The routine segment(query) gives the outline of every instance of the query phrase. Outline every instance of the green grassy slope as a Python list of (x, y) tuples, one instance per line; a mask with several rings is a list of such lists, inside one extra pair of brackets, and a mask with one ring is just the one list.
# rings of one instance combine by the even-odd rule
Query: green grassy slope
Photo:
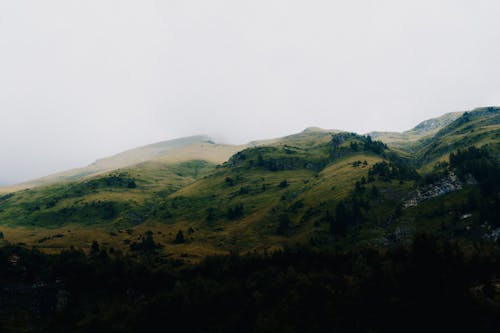
[(368, 134), (374, 139), (382, 141), (394, 148), (399, 148), (403, 149), (410, 146), (413, 143), (426, 137), (431, 137), (437, 133), (438, 131), (447, 126), (461, 116), (464, 112), (452, 112), (436, 118), (426, 120), (420, 123), (412, 129), (404, 132), (372, 132)]
[(415, 156), (418, 160), (419, 165), (422, 167), (423, 171), (429, 171), (437, 162), (446, 160), (450, 152), (459, 149), (464, 149), (471, 146), (479, 147), (487, 145), (498, 154), (500, 151), (500, 108), (492, 107), (488, 107), (467, 112), (453, 122), (436, 133), (433, 137), (421, 140), (415, 148), (416, 149)]
[(129, 222), (140, 221), (147, 212), (135, 212), (134, 209), (142, 208), (152, 195), (165, 196), (191, 183), (214, 168), (214, 164), (204, 161), (191, 161), (175, 164), (166, 164), (155, 162), (146, 162), (129, 169), (117, 170), (112, 173), (92, 178), (84, 181), (54, 185), (8, 194), (0, 198), (2, 223), (6, 224), (46, 226), (50, 227), (65, 224), (69, 222), (77, 222), (83, 224), (93, 224), (106, 221)]
[[(485, 108), (466, 113), (438, 131), (435, 135), (412, 143), (416, 153), (389, 148), (382, 143), (351, 133), (313, 129), (279, 139), (251, 144), (233, 155), (224, 163), (218, 165), (210, 154), (221, 148), (221, 157), (228, 149), (208, 143), (213, 149), (199, 155), (203, 160), (182, 161), (196, 152), (197, 147), (178, 160), (160, 157), (132, 166), (79, 181), (21, 191), (0, 197), (0, 229), (8, 240), (34, 245), (47, 251), (55, 251), (72, 246), (88, 248), (92, 240), (97, 240), (104, 246), (127, 250), (148, 231), (152, 231), (163, 252), (187, 260), (196, 260), (208, 254), (274, 249), (297, 243), (343, 247), (370, 246), (379, 247), (407, 239), (419, 231), (429, 231), (462, 239), (466, 242), (481, 240), (496, 224), (486, 212), (496, 205), (494, 195), (483, 193), (483, 184), (477, 169), (497, 173), (499, 143), (499, 108)], [(442, 164), (436, 170), (435, 163), (448, 160), (449, 153), (469, 146), (486, 147), (484, 151), (470, 153), (476, 160), (463, 166)], [(403, 205), (419, 192), (443, 192), (430, 199), (408, 207)], [(448, 191), (450, 172), (462, 176), (461, 185)], [(468, 172), (476, 172), (476, 182), (467, 182)], [(420, 176), (414, 168), (419, 166)], [(184, 237), (177, 237), (180, 230)]]
[(88, 166), (50, 175), (20, 184), (7, 187), (0, 187), (0, 193), (5, 193), (12, 192), (24, 189), (64, 182), (72, 182), (90, 178), (94, 176), (110, 172), (119, 169), (128, 168), (143, 162), (154, 161), (165, 163), (176, 163), (194, 160), (204, 160), (213, 163), (221, 163), (227, 160), (231, 155), (246, 147), (239, 145), (216, 144), (207, 136), (201, 135), (165, 141), (128, 150), (109, 157), (98, 160)]
[[(84, 247), (94, 238), (118, 248), (126, 249), (135, 236), (125, 230), (133, 230), (138, 235), (148, 230), (154, 230), (162, 242), (173, 252), (179, 250), (196, 254), (281, 247), (292, 242), (307, 242), (318, 232), (328, 232), (329, 225), (321, 222), (329, 212), (333, 212), (336, 203), (352, 194), (356, 182), (363, 177), (367, 178), (370, 166), (385, 159), (386, 149), (360, 136), (347, 133), (335, 135), (333, 141), (331, 133), (308, 131), (287, 137), (271, 146), (248, 148), (236, 154), (226, 163), (216, 168), (214, 164), (198, 161), (170, 164), (159, 161), (153, 161), (83, 181), (22, 191), (0, 199), (0, 218), (3, 224), (11, 227), (6, 233), (7, 238), (33, 243), (41, 248), (54, 249), (72, 245)], [(175, 234), (181, 228), (186, 235), (186, 244), (172, 245)], [(82, 236), (80, 241), (74, 234), (76, 230)]]

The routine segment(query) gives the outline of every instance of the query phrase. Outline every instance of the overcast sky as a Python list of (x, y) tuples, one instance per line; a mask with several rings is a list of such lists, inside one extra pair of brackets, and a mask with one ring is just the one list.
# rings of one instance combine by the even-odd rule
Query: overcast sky
[(373, 130), (407, 130), (422, 120), (449, 112), (500, 103), (500, 0), (365, 1), (217, 0), (180, 1), (124, 0), (0, 0), (0, 182), (12, 183), (91, 163), (96, 159), (133, 147), (172, 138), (204, 133), (226, 141), (236, 143), (291, 134), (310, 126), (365, 132)]

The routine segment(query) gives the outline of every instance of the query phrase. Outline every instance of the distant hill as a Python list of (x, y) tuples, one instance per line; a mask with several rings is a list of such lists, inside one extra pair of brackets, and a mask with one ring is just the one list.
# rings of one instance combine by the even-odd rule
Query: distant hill
[(425, 137), (431, 136), (437, 133), (441, 129), (445, 127), (461, 116), (464, 112), (452, 112), (439, 117), (426, 120), (420, 123), (412, 129), (404, 132), (370, 132), (369, 135), (374, 139), (382, 141), (395, 147), (403, 147)]
[[(95, 162), (85, 167), (73, 169), (53, 174), (25, 182), (20, 184), (0, 186), (0, 193), (6, 193), (63, 182), (76, 181), (89, 178), (104, 173), (119, 169), (130, 167), (147, 161), (163, 163), (176, 163), (194, 160), (202, 160), (213, 163), (219, 164), (225, 162), (235, 153), (247, 147), (265, 145), (282, 144), (286, 143), (293, 144), (297, 135), (292, 135), (288, 137), (248, 142), (248, 144), (236, 145), (215, 143), (209, 136), (203, 135), (194, 136), (164, 141), (132, 149), (104, 158), (96, 160)], [(307, 135), (302, 136), (299, 140), (304, 140), (308, 137), (312, 138), (312, 142), (316, 142), (316, 138), (320, 137), (328, 139), (331, 134), (341, 132), (337, 130), (326, 130), (317, 128), (309, 128), (304, 131)]]
[[(132, 166), (147, 161), (157, 160), (163, 162), (179, 162), (197, 159), (215, 163), (223, 163), (232, 155), (238, 151), (250, 146), (296, 144), (298, 139), (301, 144), (310, 137), (310, 145), (318, 144), (317, 139), (328, 140), (331, 134), (342, 132), (341, 130), (329, 130), (316, 127), (308, 127), (300, 135), (296, 134), (281, 138), (253, 141), (245, 145), (217, 144), (209, 136), (200, 135), (164, 141), (128, 150), (106, 158), (99, 159), (87, 166), (53, 174), (19, 184), (4, 186), (0, 185), (0, 193), (7, 193), (24, 189), (53, 184), (58, 182), (75, 181), (87, 178), (114, 170)], [(433, 134), (460, 116), (462, 112), (447, 113), (440, 117), (424, 121), (411, 130), (402, 133), (392, 132), (372, 132), (368, 134), (373, 138), (382, 141), (396, 148), (406, 148), (414, 142), (422, 138)]]
[(245, 146), (217, 144), (212, 141), (210, 137), (203, 135), (199, 135), (160, 142), (128, 150), (106, 158), (100, 159), (85, 167), (70, 170), (50, 175), (23, 183), (21, 184), (0, 188), (0, 193), (53, 184), (59, 182), (76, 181), (114, 170), (132, 166), (146, 161), (179, 162), (187, 161), (197, 159), (205, 160), (214, 163), (221, 163), (225, 161), (233, 154)]
[(472, 146), (480, 147), (487, 144), (496, 154), (500, 153), (500, 108), (496, 107), (485, 107), (476, 109), (470, 112), (463, 113), (451, 123), (437, 131), (435, 135), (420, 140), (413, 148), (419, 163), (421, 167), (430, 166), (441, 160), (445, 160), (450, 152), (459, 149), (465, 149)]

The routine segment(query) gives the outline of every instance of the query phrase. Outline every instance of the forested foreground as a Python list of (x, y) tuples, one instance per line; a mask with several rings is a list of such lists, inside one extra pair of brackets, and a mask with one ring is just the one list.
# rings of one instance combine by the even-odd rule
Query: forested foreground
[(70, 250), (57, 255), (49, 255), (15, 246), (0, 248), (0, 332), (152, 332), (179, 329), (188, 332), (297, 332), (354, 331), (359, 332), (418, 331), (462, 331), (481, 332), (498, 331), (500, 325), (500, 248), (494, 244), (477, 245), (466, 254), (455, 244), (426, 235), (420, 235), (415, 238), (410, 246), (381, 251), (367, 249), (355, 252), (321, 251), (303, 247), (262, 255), (253, 254), (210, 257), (195, 265), (189, 265), (157, 256), (152, 250), (133, 257), (119, 253), (109, 253), (95, 245), (89, 255), (77, 250)]

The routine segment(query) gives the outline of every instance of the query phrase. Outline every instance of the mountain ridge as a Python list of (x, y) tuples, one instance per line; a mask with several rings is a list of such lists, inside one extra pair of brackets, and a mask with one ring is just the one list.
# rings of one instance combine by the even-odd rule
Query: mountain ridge
[[(342, 130), (331, 130), (314, 126), (306, 128), (300, 133), (277, 138), (251, 141), (245, 144), (237, 145), (216, 143), (207, 135), (197, 135), (167, 140), (141, 146), (123, 151), (108, 157), (101, 158), (86, 166), (72, 169), (52, 174), (17, 184), (5, 186), (0, 186), (0, 194), (62, 182), (86, 179), (96, 175), (139, 164), (146, 161), (158, 159), (163, 162), (179, 162), (194, 159), (202, 159), (219, 164), (225, 162), (233, 154), (247, 147), (278, 144), (288, 141), (293, 145), (293, 138), (300, 134), (309, 134), (315, 139), (315, 135), (322, 133), (326, 139), (328, 135), (343, 132)], [(438, 117), (424, 120), (411, 129), (403, 132), (369, 132), (368, 135), (389, 145), (394, 148), (402, 151), (413, 152), (415, 148), (413, 146), (425, 138), (430, 138), (441, 129), (460, 117), (465, 112), (451, 112)]]
[[(247, 251), (266, 251), (297, 243), (321, 246), (334, 242), (339, 246), (355, 247), (360, 244), (378, 247), (404, 240), (420, 231), (447, 234), (469, 243), (477, 235), (492, 237), (483, 226), (486, 222), (493, 233), (498, 227), (492, 215), (496, 202), (488, 186), (498, 183), (495, 179), (500, 141), (500, 109), (477, 110), (464, 114), (432, 136), (415, 143), (416, 154), (403, 153), (389, 144), (374, 140), (370, 136), (327, 130), (310, 130), (240, 148), (223, 163), (210, 162), (202, 159), (184, 161), (167, 158), (154, 158), (135, 165), (74, 181), (44, 186), (0, 196), (0, 226), (7, 239), (37, 246), (46, 251), (57, 251), (72, 246), (88, 248), (93, 239), (106, 246), (126, 251), (146, 233), (152, 232), (166, 252), (177, 258), (199, 258), (212, 254)], [(216, 143), (204, 142), (195, 146), (197, 152), (218, 148)], [(182, 230), (184, 237), (182, 244), (175, 243), (175, 235)], [(452, 173), (460, 177), (460, 187), (450, 180)], [(417, 205), (404, 204), (417, 196)], [(430, 192), (438, 194), (418, 196), (419, 191)], [(472, 172), (475, 181), (467, 180)]]
[(465, 111), (463, 112), (450, 112), (438, 117), (428, 119), (421, 122), (411, 129), (401, 132), (394, 132), (374, 131), (367, 134), (374, 138), (396, 146), (400, 146), (409, 142), (415, 142), (427, 136), (431, 136), (437, 133), (442, 128), (448, 125), (461, 116)]
[[(196, 159), (200, 156), (209, 161), (216, 163), (221, 163), (243, 146), (237, 145), (216, 144), (208, 135), (191, 136), (162, 141), (147, 145), (137, 147), (103, 158), (98, 159), (92, 163), (84, 167), (72, 169), (52, 174), (25, 182), (4, 187), (0, 187), (0, 193), (5, 193), (57, 183), (84, 179), (104, 173), (126, 167), (130, 167), (147, 161), (162, 160), (165, 162), (173, 161), (180, 162)], [(207, 154), (208, 149), (211, 153)]]

